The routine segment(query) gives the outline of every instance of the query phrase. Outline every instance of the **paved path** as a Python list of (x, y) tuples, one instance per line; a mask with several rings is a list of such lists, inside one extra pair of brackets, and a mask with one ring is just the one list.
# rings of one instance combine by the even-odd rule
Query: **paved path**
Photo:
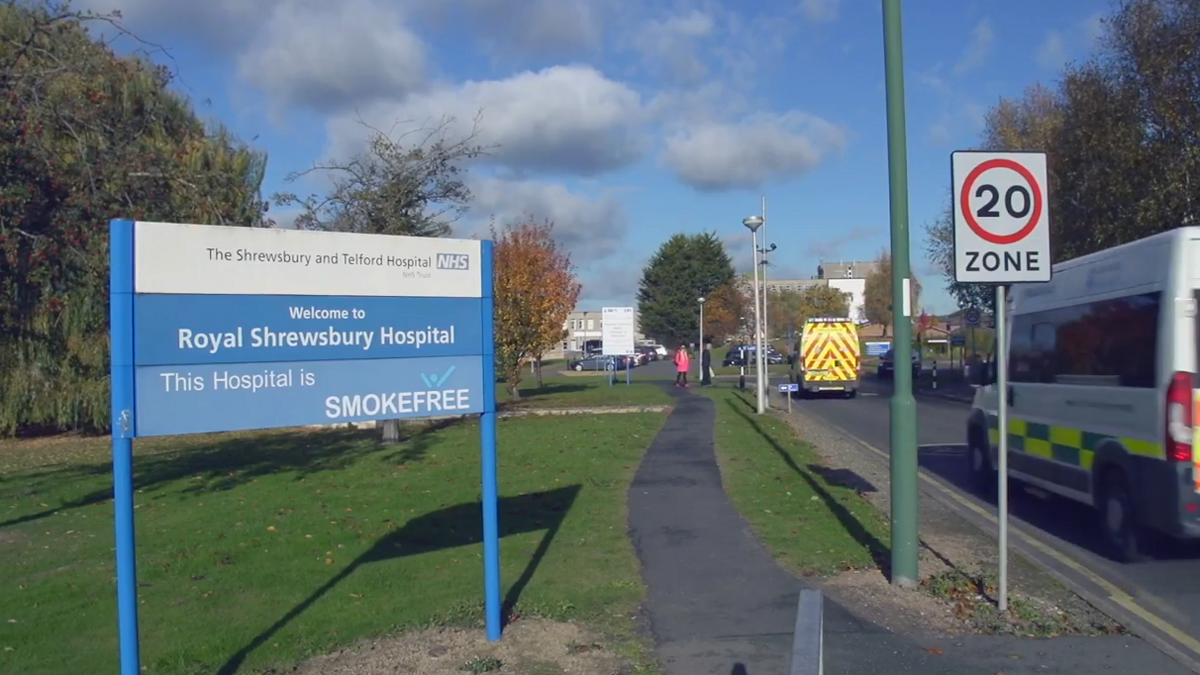
[[(629, 494), (629, 527), (648, 588), (647, 608), (660, 659), (668, 675), (786, 675), (798, 594), (805, 584), (775, 564), (725, 497), (713, 448), (714, 406), (710, 399), (667, 386), (677, 401), (673, 413), (650, 447), (636, 475)], [(851, 615), (845, 608), (826, 600), (825, 671), (831, 675), (877, 675), (882, 672), (928, 675), (972, 675), (1052, 673), (1177, 673), (1179, 667), (1152, 649), (1131, 649), (1128, 657), (1091, 655), (1088, 639), (1044, 641), (979, 637), (941, 639), (923, 645)], [(1064, 657), (1042, 657), (1049, 651)]]

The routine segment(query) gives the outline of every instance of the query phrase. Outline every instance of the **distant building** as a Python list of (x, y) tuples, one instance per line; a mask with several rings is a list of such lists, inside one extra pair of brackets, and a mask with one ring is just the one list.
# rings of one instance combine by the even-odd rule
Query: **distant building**
[(782, 280), (770, 279), (766, 282), (765, 286), (768, 291), (794, 291), (798, 292), (814, 286), (822, 286), (827, 285), (825, 280), (817, 278), (812, 279), (796, 280)]
[(818, 277), (827, 281), (829, 285), (849, 295), (850, 317), (855, 320), (862, 322), (867, 321), (864, 309), (865, 305), (865, 283), (867, 278), (878, 269), (877, 262), (821, 262), (818, 267)]
[(878, 268), (877, 263), (873, 261), (865, 262), (821, 262), (818, 266), (818, 279), (860, 279), (864, 280)]
[[(868, 276), (877, 269), (877, 262), (856, 262), (821, 262), (817, 269), (817, 276), (809, 279), (769, 279), (765, 284), (766, 291), (801, 291), (814, 286), (827, 286), (841, 291), (849, 296), (850, 317), (857, 321), (865, 321), (864, 307), (865, 295), (865, 282)], [(748, 298), (752, 295), (751, 278), (740, 277), (739, 285)]]
[[(544, 358), (551, 359), (566, 358), (575, 356), (585, 352), (589, 344), (598, 345), (602, 344), (603, 328), (603, 312), (601, 308), (590, 310), (576, 310), (570, 313), (563, 325), (564, 337), (558, 347), (545, 354)], [(640, 325), (640, 317), (635, 306), (634, 314), (635, 330), (635, 341), (640, 341), (644, 339)]]

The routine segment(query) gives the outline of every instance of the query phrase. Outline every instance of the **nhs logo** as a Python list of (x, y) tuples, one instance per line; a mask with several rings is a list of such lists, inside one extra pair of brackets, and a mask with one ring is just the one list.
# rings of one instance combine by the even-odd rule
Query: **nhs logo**
[(436, 265), (437, 269), (452, 270), (470, 270), (470, 258), (469, 254), (444, 253), (438, 253), (436, 256)]

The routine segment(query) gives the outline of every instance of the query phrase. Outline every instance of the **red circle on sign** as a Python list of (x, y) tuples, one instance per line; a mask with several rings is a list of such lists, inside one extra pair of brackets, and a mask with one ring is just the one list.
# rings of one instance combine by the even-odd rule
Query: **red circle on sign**
[[(995, 245), (1006, 245), (1016, 243), (1027, 237), (1034, 229), (1040, 218), (1043, 207), (1041, 189), (1032, 173), (1020, 163), (1004, 158), (995, 158), (982, 163), (970, 172), (964, 181), (959, 200), (960, 209), (968, 225), (977, 236)], [(971, 192), (974, 184), (984, 172), (998, 168), (1006, 168), (1018, 173), (1030, 185), (1033, 204), (1028, 222), (1017, 231), (1007, 235), (999, 235), (987, 230), (979, 223), (970, 207)]]

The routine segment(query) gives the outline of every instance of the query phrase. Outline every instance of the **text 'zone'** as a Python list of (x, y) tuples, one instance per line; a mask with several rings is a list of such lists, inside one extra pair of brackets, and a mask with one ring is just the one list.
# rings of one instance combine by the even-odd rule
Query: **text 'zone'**
[(966, 271), (973, 272), (995, 272), (1001, 270), (1006, 272), (1025, 271), (1040, 271), (1039, 251), (1024, 251), (997, 253), (993, 251), (984, 252), (974, 251), (966, 251), (967, 260)]

